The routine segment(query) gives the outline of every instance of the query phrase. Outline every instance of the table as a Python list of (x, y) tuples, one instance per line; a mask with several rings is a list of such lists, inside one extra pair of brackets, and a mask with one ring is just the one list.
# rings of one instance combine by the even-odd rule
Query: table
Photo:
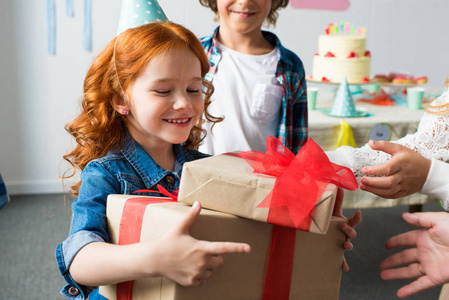
[[(369, 134), (373, 126), (379, 123), (386, 123), (391, 126), (393, 133), (392, 140), (395, 140), (407, 134), (416, 132), (420, 120), (424, 112), (424, 110), (412, 111), (402, 106), (381, 106), (357, 101), (357, 97), (354, 97), (356, 108), (361, 110), (365, 110), (374, 116), (358, 118), (338, 118), (329, 116), (317, 110), (309, 111), (309, 136), (323, 149), (327, 151), (336, 149), (337, 135), (340, 129), (340, 122), (343, 120), (351, 126), (355, 141), (358, 147), (362, 146), (368, 142)], [(410, 211), (420, 210), (419, 205), (437, 200), (418, 193), (405, 197), (397, 199), (385, 199), (359, 189), (355, 191), (345, 191), (344, 208), (356, 208), (388, 207), (402, 205), (410, 205)], [(333, 92), (326, 91), (320, 88), (317, 104), (317, 109), (332, 107), (333, 99)]]

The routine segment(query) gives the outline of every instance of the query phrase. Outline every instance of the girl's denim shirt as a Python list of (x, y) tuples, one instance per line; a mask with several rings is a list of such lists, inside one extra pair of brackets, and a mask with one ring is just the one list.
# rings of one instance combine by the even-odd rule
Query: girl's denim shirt
[[(171, 193), (179, 188), (182, 165), (186, 162), (209, 156), (194, 150), (187, 149), (180, 145), (173, 145), (176, 159), (174, 172), (166, 170), (157, 165), (148, 153), (136, 142), (132, 138), (128, 137), (124, 145), (109, 153), (104, 157), (94, 160), (87, 165), (81, 174), (81, 184), (78, 197), (72, 204), (72, 217), (70, 233), (66, 240), (56, 247), (56, 259), (61, 273), (68, 284), (63, 289), (61, 293), (70, 299), (86, 299), (89, 295), (89, 299), (106, 299), (98, 294), (98, 289), (93, 289), (76, 283), (69, 272), (69, 266), (80, 249), (92, 242), (109, 242), (106, 218), (106, 202), (108, 194), (130, 194), (139, 195), (132, 192), (142, 189), (157, 190), (156, 185), (160, 184)], [(155, 193), (150, 196), (161, 196)]]

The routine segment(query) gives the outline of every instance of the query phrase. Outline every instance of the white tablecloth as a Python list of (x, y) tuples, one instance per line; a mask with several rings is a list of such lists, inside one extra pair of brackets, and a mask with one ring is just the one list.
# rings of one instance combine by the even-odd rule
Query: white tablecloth
[(366, 111), (374, 115), (372, 116), (357, 118), (338, 118), (329, 116), (318, 110), (309, 111), (309, 137), (313, 138), (323, 149), (327, 151), (335, 149), (338, 133), (340, 129), (340, 122), (343, 120), (350, 125), (358, 147), (362, 146), (368, 142), (370, 131), (375, 124), (382, 123), (386, 123), (391, 126), (393, 133), (392, 141), (409, 134), (416, 132), (420, 120), (423, 114), (424, 110), (413, 111), (401, 106), (381, 106), (360, 102), (356, 102), (357, 109)]
[[(334, 150), (336, 145), (341, 120), (345, 120), (351, 127), (358, 148), (368, 142), (369, 134), (374, 125), (380, 123), (387, 123), (391, 126), (393, 133), (392, 140), (395, 140), (409, 133), (414, 133), (424, 112), (424, 110), (412, 111), (405, 107), (401, 106), (380, 106), (356, 101), (356, 107), (361, 110), (365, 110), (374, 116), (358, 118), (338, 118), (329, 116), (318, 110), (309, 111), (309, 136), (326, 151)], [(418, 193), (410, 196), (398, 199), (384, 199), (358, 189), (355, 191), (345, 191), (344, 208), (355, 208), (388, 207), (402, 205), (416, 205), (434, 201), (436, 200)], [(317, 104), (317, 108), (330, 108), (333, 102), (331, 93), (330, 96), (318, 98)]]

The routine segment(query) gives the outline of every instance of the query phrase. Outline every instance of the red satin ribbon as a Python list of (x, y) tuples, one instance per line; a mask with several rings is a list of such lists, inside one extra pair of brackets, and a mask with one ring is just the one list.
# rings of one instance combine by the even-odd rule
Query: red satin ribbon
[(327, 187), (331, 183), (343, 188), (351, 190), (357, 189), (358, 185), (353, 172), (348, 168), (331, 163), (325, 153), (313, 140), (309, 139), (296, 156), (275, 137), (269, 136), (267, 140), (267, 148), (266, 153), (254, 151), (239, 152), (238, 156), (244, 159), (249, 163), (256, 173), (264, 174), (277, 177), (273, 190), (257, 207), (269, 207), (267, 222), (273, 224), (295, 228), (306, 231), (310, 230), (315, 205)]
[[(131, 198), (126, 201), (123, 210), (119, 230), (118, 245), (127, 245), (137, 243), (140, 241), (141, 230), (146, 205), (152, 204), (170, 202), (177, 202), (176, 195), (171, 194), (162, 187), (158, 185), (159, 191), (147, 190), (143, 190), (135, 191), (135, 193), (140, 192), (154, 192), (163, 194), (168, 196), (170, 198), (152, 197), (145, 197)], [(117, 300), (132, 300), (133, 281), (128, 281), (126, 282), (118, 283), (116, 286), (116, 290)]]
[(296, 238), (296, 229), (292, 228), (273, 225), (273, 230), (272, 234), (271, 247), (263, 293), (263, 300), (288, 300), (290, 295), (291, 281), (292, 276)]
[(163, 185), (157, 184), (158, 191), (154, 190), (149, 190), (147, 189), (137, 190), (132, 193), (157, 193), (162, 194), (174, 200), (177, 200), (179, 192), (179, 190), (176, 190), (172, 193), (171, 193), (161, 186)]

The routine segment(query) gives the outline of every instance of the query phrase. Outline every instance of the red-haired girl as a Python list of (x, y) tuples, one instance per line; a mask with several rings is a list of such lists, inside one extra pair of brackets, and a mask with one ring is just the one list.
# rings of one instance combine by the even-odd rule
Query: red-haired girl
[[(109, 194), (130, 194), (137, 190), (154, 189), (158, 184), (171, 192), (178, 190), (183, 163), (206, 156), (194, 150), (201, 140), (201, 119), (202, 113), (210, 121), (216, 120), (207, 111), (211, 89), (204, 77), (210, 67), (202, 46), (196, 36), (182, 26), (167, 22), (156, 22), (127, 30), (112, 40), (94, 61), (85, 79), (81, 114), (66, 126), (67, 131), (76, 138), (77, 147), (64, 157), (74, 168), (73, 176), (76, 170), (81, 170), (81, 181), (70, 188), (77, 199), (72, 203), (73, 213), (70, 234), (55, 250), (60, 271), (68, 284), (61, 292), (71, 299), (105, 299), (93, 287), (153, 276), (164, 276), (186, 286), (203, 284), (223, 263), (222, 254), (234, 252), (248, 253), (250, 248), (248, 244), (198, 241), (189, 235), (188, 230), (200, 212), (200, 206), (197, 202), (174, 229), (157, 241), (121, 246), (110, 244), (106, 226), (106, 199)], [(203, 98), (203, 86), (206, 91)]]

